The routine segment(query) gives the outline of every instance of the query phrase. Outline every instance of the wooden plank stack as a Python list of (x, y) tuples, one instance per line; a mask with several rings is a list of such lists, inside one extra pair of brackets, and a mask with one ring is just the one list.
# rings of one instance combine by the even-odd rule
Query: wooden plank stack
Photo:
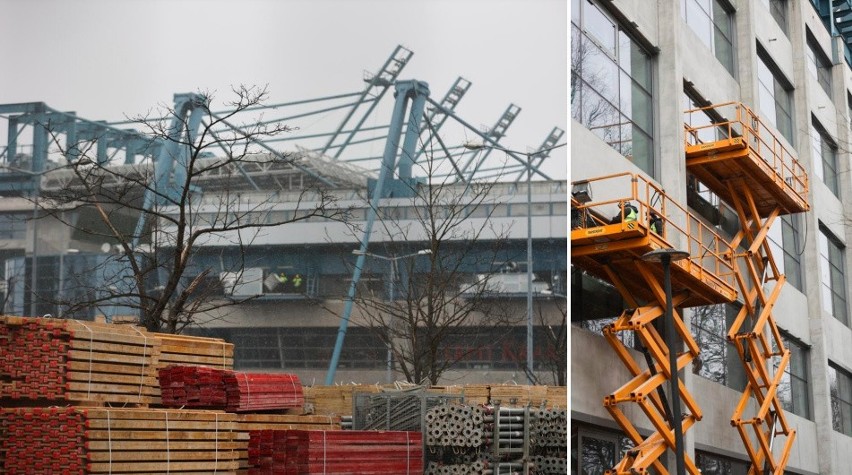
[(0, 321), (0, 404), (5, 406), (16, 405), (28, 401), (150, 404), (158, 392), (155, 366), (159, 359), (160, 341), (155, 335), (129, 326), (119, 326), (72, 320), (40, 319), (17, 317), (3, 317)]
[(301, 407), (305, 404), (301, 383), (296, 375), (288, 374), (272, 374), (239, 372), (196, 366), (169, 366), (159, 370), (159, 376), (163, 405), (170, 407), (195, 407), (218, 408), (233, 412), (253, 412)]
[(54, 473), (73, 474), (168, 473), (172, 474), (197, 473), (201, 470), (232, 474), (238, 467), (238, 428), (235, 415), (213, 411), (179, 411), (156, 409), (58, 408), (36, 408), (2, 409), (2, 421), (6, 435), (2, 440), (4, 473)]
[(333, 415), (351, 415), (353, 412), (353, 403), (354, 393), (377, 393), (382, 391), (382, 387), (375, 385), (360, 385), (353, 384), (349, 385), (329, 386), (320, 386), (304, 387), (305, 402), (312, 405), (316, 414)]
[(271, 431), (254, 431), (250, 432), (249, 453), (250, 474), (269, 474), (304, 475), (321, 474), (328, 475), (357, 473), (363, 475), (407, 475), (423, 473), (423, 459), (422, 436), (419, 432), (379, 431), (330, 431), (275, 430)]
[(543, 404), (547, 398), (547, 393), (546, 386), (519, 385), (492, 385), (490, 388), (490, 397), (491, 403), (498, 403), (504, 407), (523, 407), (529, 405), (537, 407)]
[(473, 384), (469, 385), (433, 386), (426, 391), (433, 394), (439, 394), (458, 395), (463, 396), (466, 404), (471, 405), (484, 405), (489, 403), (490, 393), (490, 386), (479, 384)]
[(171, 365), (197, 365), (229, 370), (233, 370), (233, 363), (234, 345), (221, 339), (167, 334), (157, 334), (162, 343), (159, 361), (157, 366), (158, 370)]

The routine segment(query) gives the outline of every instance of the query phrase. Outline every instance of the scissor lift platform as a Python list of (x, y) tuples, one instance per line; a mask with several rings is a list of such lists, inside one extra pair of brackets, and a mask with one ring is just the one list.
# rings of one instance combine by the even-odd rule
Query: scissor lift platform
[(688, 124), (695, 115), (722, 117), (726, 115), (732, 117), (700, 126), (687, 126), (686, 141), (686, 168), (726, 203), (735, 203), (735, 196), (744, 185), (749, 188), (759, 215), (765, 217), (778, 208), (785, 214), (809, 211), (807, 173), (794, 157), (788, 152), (784, 145), (760, 120), (750, 109), (740, 103), (728, 103), (686, 111)]
[[(572, 212), (580, 215), (571, 231), (571, 263), (603, 281), (612, 282), (614, 272), (637, 299), (647, 301), (653, 299), (652, 291), (640, 276), (635, 262), (648, 252), (659, 249), (675, 247), (669, 242), (679, 238), (691, 258), (672, 263), (672, 292), (689, 290), (690, 297), (681, 305), (685, 307), (731, 302), (738, 298), (733, 269), (726, 260), (732, 250), (717, 233), (670, 199), (655, 185), (638, 175), (626, 173), (579, 181), (597, 189), (614, 190), (605, 200), (582, 203), (572, 197)], [(617, 203), (626, 201), (638, 208), (637, 219), (611, 223), (604, 210), (617, 210)], [(659, 233), (652, 230), (653, 215), (659, 216), (661, 229)], [(669, 215), (683, 216), (685, 224), (676, 223)], [(662, 269), (656, 265), (658, 276), (662, 281)]]

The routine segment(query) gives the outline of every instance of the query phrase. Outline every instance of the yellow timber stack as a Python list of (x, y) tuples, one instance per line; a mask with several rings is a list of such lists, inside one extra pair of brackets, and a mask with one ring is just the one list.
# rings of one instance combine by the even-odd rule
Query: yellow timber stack
[[(659, 459), (667, 450), (675, 448), (674, 428), (664, 387), (670, 378), (669, 349), (657, 328), (665, 316), (666, 298), (662, 282), (664, 278), (661, 265), (643, 261), (641, 257), (652, 250), (673, 248), (673, 242), (689, 253), (689, 258), (671, 263), (671, 279), (674, 308), (673, 317), (675, 329), (686, 349), (677, 355), (677, 370), (691, 370), (691, 363), (699, 354), (698, 345), (684, 323), (678, 308), (733, 302), (737, 297), (735, 272), (730, 263), (731, 246), (712, 229), (671, 199), (656, 185), (637, 174), (623, 173), (573, 182), (574, 190), (595, 190), (594, 200), (590, 192), (572, 192), (571, 257), (573, 265), (617, 288), (629, 308), (604, 330), (606, 339), (632, 376), (628, 382), (604, 398), (604, 406), (635, 445), (608, 474), (643, 474), (653, 467), (660, 475), (668, 473)], [(702, 417), (701, 410), (680, 380), (679, 393), (684, 405), (684, 413), (675, 418), (685, 433)], [(637, 404), (656, 431), (644, 438), (625, 414), (623, 406)], [(631, 331), (644, 356), (644, 365), (638, 361), (618, 337)], [(630, 202), (636, 209), (635, 219), (625, 219), (623, 211), (618, 211), (621, 222), (611, 223), (619, 202)], [(700, 473), (691, 459), (684, 453), (686, 470), (693, 475)]]
[[(749, 474), (770, 473), (783, 474), (795, 436), (795, 431), (789, 427), (777, 394), (778, 384), (789, 362), (790, 352), (785, 347), (771, 313), (785, 280), (774, 259), (766, 236), (778, 216), (808, 211), (808, 180), (806, 172), (775, 136), (748, 107), (738, 103), (727, 103), (686, 111), (685, 121), (686, 165), (688, 170), (712, 191), (734, 209), (739, 219), (740, 229), (730, 244), (736, 250), (730, 257), (744, 304), (726, 336), (735, 346), (746, 372), (747, 386), (733, 414), (731, 423), (739, 432), (751, 462)], [(780, 365), (773, 374), (770, 370), (773, 357), (780, 357)], [(775, 286), (767, 293), (765, 286), (773, 281)], [(781, 436), (787, 440), (773, 440)]]

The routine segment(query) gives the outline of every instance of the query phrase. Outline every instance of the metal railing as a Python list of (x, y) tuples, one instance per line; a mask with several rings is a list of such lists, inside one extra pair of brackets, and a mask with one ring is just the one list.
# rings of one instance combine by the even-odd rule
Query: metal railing
[(572, 229), (603, 226), (613, 221), (624, 221), (624, 212), (617, 207), (620, 202), (628, 202), (634, 205), (638, 210), (637, 222), (648, 232), (656, 232), (651, 228), (652, 220), (656, 218), (660, 224), (657, 233), (671, 247), (677, 247), (690, 253), (689, 260), (704, 271), (713, 274), (733, 288), (736, 288), (735, 271), (729, 259), (733, 252), (731, 245), (715, 230), (666, 194), (661, 187), (637, 173), (624, 172), (600, 177), (575, 181), (572, 186), (586, 184), (593, 189), (596, 196), (592, 201), (581, 203), (572, 196)]
[[(775, 131), (747, 106), (737, 102), (728, 102), (685, 111), (684, 138), (688, 154), (690, 148), (715, 142), (741, 140), (744, 146), (748, 146), (756, 153), (752, 154), (759, 159), (764, 170), (776, 185), (798, 195), (801, 199), (806, 200), (809, 186), (807, 173), (805, 169), (777, 136)], [(691, 125), (697, 122), (701, 125)]]

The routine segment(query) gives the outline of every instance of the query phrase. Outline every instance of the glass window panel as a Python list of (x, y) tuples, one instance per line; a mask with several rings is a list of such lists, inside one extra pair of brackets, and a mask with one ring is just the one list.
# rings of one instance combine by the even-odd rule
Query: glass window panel
[(719, 1), (720, 0), (713, 0), (713, 21), (719, 32), (730, 42), (732, 27), (732, 18)]
[(715, 53), (717, 58), (733, 76), (735, 74), (734, 63), (734, 53), (732, 45), (729, 39), (722, 35), (719, 30), (715, 30), (716, 34), (714, 35), (715, 47)]
[(640, 48), (638, 44), (632, 43), (629, 53), (631, 60), (631, 70), (630, 72), (633, 79), (647, 91), (651, 91), (651, 64), (649, 56)]
[(806, 49), (806, 65), (807, 69), (813, 78), (817, 79), (817, 69), (816, 54), (810, 44)]
[(583, 437), (582, 441), (581, 462), (581, 474), (586, 475), (603, 475), (605, 471), (611, 469), (615, 464), (615, 442), (588, 437)]
[(590, 42), (585, 42), (587, 49), (584, 55), (581, 73), (587, 84), (613, 104), (619, 104), (618, 97), (619, 93), (618, 86), (618, 68), (616, 64), (598, 48)]
[[(619, 66), (629, 75), (632, 73), (633, 53), (633, 42), (627, 34), (623, 31), (618, 31), (618, 46), (619, 50), (618, 61)], [(641, 68), (641, 64), (645, 61), (640, 61), (640, 70)], [(636, 72), (641, 74), (641, 70)]]
[(807, 382), (792, 377), (792, 403), (795, 410), (792, 412), (799, 414), (805, 414), (809, 417), (808, 386)]
[(699, 5), (698, 0), (688, 0), (686, 13), (687, 19), (687, 23), (693, 31), (708, 48), (712, 48), (712, 28), (710, 18), (704, 9)]
[(787, 15), (786, 0), (770, 0), (770, 4), (769, 8), (772, 15), (776, 22), (784, 33), (787, 34)]
[(848, 323), (846, 308), (846, 303), (845, 299), (840, 296), (835, 294), (833, 300), (833, 309), (834, 315), (838, 320), (847, 325)]
[(584, 22), (585, 30), (596, 39), (601, 46), (612, 54), (615, 55), (615, 38), (616, 30), (615, 26), (596, 6), (586, 4)]
[(628, 117), (633, 117), (633, 106), (637, 99), (635, 96), (636, 93), (642, 94), (645, 92), (635, 84), (627, 73), (623, 71), (621, 71), (619, 79), (620, 93), (620, 103), (619, 101), (620, 112)]
[(654, 168), (653, 163), (653, 159), (654, 155), (653, 150), (653, 142), (650, 136), (634, 126), (633, 130), (632, 141), (632, 161), (643, 170), (651, 174)]
[(643, 91), (633, 83), (634, 84), (633, 93), (633, 109), (632, 120), (646, 132), (650, 132), (652, 129), (653, 121), (652, 100), (651, 96)]

